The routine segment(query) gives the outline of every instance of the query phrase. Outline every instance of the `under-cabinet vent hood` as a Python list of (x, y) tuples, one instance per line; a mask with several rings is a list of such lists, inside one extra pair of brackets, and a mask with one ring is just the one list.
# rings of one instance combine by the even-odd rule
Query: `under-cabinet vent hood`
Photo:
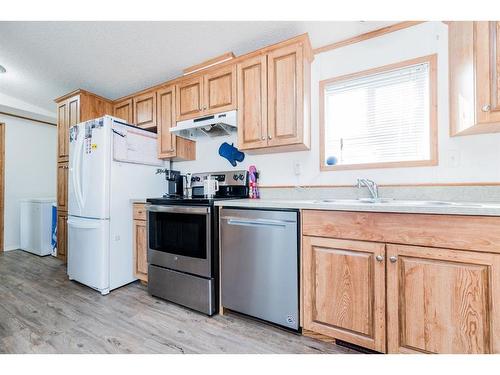
[(170, 132), (174, 134), (185, 138), (194, 139), (200, 136), (205, 136), (214, 137), (230, 135), (232, 131), (235, 131), (237, 126), (237, 111), (235, 110), (202, 117), (194, 119), (177, 122), (175, 127), (170, 128)]

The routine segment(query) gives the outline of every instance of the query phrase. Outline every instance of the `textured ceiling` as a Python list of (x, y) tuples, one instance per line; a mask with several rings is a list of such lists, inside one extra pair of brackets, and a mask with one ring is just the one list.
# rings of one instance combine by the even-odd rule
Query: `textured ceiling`
[(281, 21), (227, 22), (211, 21), (182, 22), (168, 21), (164, 22), (0, 22), (0, 64), (6, 67), (8, 73), (0, 75), (0, 92), (23, 100), (51, 111), (55, 110), (53, 99), (77, 88), (82, 88), (111, 99), (117, 98), (172, 78), (181, 74), (182, 69), (229, 51), (239, 55), (308, 31), (314, 48), (389, 25), (396, 22), (359, 22)]

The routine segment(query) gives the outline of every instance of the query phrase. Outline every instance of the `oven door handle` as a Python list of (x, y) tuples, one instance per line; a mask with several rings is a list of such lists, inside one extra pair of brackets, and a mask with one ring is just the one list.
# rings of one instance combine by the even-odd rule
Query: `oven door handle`
[(184, 206), (162, 205), (146, 205), (146, 210), (152, 212), (178, 213), (183, 214), (199, 214), (206, 215), (210, 213), (210, 207), (202, 207)]

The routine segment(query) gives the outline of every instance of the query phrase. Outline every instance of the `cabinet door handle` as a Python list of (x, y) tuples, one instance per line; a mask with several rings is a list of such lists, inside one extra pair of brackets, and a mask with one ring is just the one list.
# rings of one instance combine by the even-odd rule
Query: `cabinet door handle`
[(269, 134), (268, 139), (271, 140), (272, 138), (271, 134), (270, 136)]
[(391, 263), (395, 263), (397, 262), (397, 258), (396, 256), (393, 256), (389, 257), (389, 259)]
[(376, 259), (378, 262), (382, 262), (384, 259), (385, 258), (381, 255), (377, 255), (376, 258)]
[(484, 112), (489, 112), (491, 108), (491, 105), (489, 104), (485, 104), (487, 105), (483, 105), (481, 109)]
[(261, 139), (264, 140), (267, 138), (264, 136), (262, 136)]

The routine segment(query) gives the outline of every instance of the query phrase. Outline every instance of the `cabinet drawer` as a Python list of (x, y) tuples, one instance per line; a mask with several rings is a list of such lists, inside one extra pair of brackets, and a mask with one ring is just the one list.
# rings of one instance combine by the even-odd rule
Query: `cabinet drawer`
[(146, 213), (145, 204), (141, 203), (134, 203), (133, 208), (133, 219), (136, 220), (146, 220)]
[(303, 210), (303, 235), (343, 239), (362, 240), (366, 241), (426, 246), (500, 253), (500, 217), (451, 215), (356, 212), (309, 210)]

